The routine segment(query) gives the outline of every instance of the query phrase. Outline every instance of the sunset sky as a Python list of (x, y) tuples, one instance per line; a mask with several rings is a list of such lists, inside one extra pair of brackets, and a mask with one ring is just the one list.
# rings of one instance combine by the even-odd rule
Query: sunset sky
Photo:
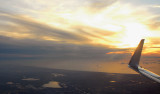
[(150, 70), (160, 74), (160, 13), (160, 0), (0, 0), (0, 63), (9, 65), (16, 64), (45, 67), (54, 68), (77, 70), (98, 71), (118, 73), (132, 73), (132, 70), (128, 69), (127, 64), (135, 48), (138, 44), (141, 39), (144, 38), (145, 42), (142, 60), (142, 65)]

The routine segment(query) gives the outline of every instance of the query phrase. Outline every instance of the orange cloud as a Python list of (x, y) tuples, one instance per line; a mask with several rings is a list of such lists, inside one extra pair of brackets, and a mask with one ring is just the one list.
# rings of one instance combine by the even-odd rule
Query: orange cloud
[(130, 54), (130, 52), (126, 51), (117, 51), (115, 52), (109, 52), (105, 54)]

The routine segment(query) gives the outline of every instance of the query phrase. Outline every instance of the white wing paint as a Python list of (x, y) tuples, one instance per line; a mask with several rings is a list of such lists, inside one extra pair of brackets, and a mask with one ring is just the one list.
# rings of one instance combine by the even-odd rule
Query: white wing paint
[(131, 58), (130, 62), (129, 62), (128, 66), (132, 69), (146, 77), (151, 79), (152, 80), (156, 81), (156, 82), (160, 83), (160, 76), (154, 73), (139, 66), (139, 63), (140, 59), (143, 46), (144, 43), (144, 39), (142, 39), (135, 51), (132, 57)]

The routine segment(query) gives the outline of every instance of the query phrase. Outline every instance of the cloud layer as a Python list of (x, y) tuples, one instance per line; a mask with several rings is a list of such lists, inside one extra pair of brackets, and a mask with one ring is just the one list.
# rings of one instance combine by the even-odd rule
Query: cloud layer
[[(145, 46), (144, 53), (146, 58), (152, 58), (151, 61), (155, 62), (159, 60), (159, 51), (160, 44), (159, 40), (160, 34), (160, 29), (159, 22), (160, 24), (159, 7), (158, 7), (160, 3), (154, 0), (143, 1), (136, 0), (132, 1), (124, 0), (100, 0), (68, 0), (70, 1), (62, 0), (45, 0), (47, 1), (39, 0), (12, 0), (8, 1), (0, 0), (0, 59), (1, 63), (13, 62), (24, 65), (50, 66), (50, 65), (56, 68), (56, 66), (61, 66), (69, 68), (73, 67), (81, 69), (85, 66), (87, 67), (92, 64), (95, 66), (102, 64), (113, 62), (117, 62), (121, 65), (123, 62), (127, 62), (130, 57), (132, 52), (130, 47), (135, 47), (138, 43), (141, 38), (146, 38), (147, 41)], [(153, 55), (157, 58), (153, 61)]]

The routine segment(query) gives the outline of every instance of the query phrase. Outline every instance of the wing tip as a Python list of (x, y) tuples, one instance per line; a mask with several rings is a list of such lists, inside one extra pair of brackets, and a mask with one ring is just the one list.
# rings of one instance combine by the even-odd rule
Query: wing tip
[(134, 53), (132, 56), (128, 65), (130, 68), (137, 70), (139, 66), (139, 63), (140, 59), (143, 46), (144, 42), (145, 39), (141, 39), (141, 40)]

